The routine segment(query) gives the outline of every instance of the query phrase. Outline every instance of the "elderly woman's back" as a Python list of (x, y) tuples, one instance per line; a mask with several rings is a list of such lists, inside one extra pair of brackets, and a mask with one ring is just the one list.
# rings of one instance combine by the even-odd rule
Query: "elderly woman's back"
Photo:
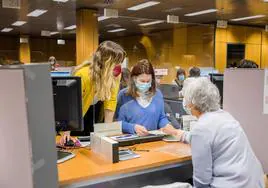
[(250, 145), (246, 135), (240, 125), (238, 121), (233, 118), (230, 114), (220, 109), (220, 97), (219, 92), (215, 85), (205, 78), (196, 78), (184, 87), (184, 98), (183, 100), (185, 111), (197, 117), (198, 120), (191, 132), (184, 132), (178, 131), (182, 141), (191, 143), (194, 176), (193, 178), (195, 187), (198, 188), (204, 187), (221, 188), (264, 188), (263, 170)]
[(219, 110), (214, 112), (207, 112), (200, 117), (191, 134), (191, 141), (194, 170), (194, 181), (196, 187), (205, 187), (209, 186), (219, 188), (225, 188), (229, 187), (240, 188), (263, 188), (264, 186), (262, 168), (251, 147), (245, 134), (238, 121), (237, 121), (228, 113), (222, 110)]

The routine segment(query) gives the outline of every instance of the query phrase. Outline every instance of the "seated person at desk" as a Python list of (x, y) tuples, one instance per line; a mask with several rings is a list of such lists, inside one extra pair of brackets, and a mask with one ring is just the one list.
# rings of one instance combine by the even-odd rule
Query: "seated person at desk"
[(189, 70), (189, 77), (196, 77), (194, 78), (199, 77), (200, 77), (201, 73), (201, 72), (200, 68), (193, 66), (195, 67), (191, 67)]
[(186, 73), (184, 69), (180, 68), (179, 68), (177, 72), (176, 79), (174, 81), (176, 85), (177, 83), (177, 87), (178, 86), (180, 91), (181, 91), (183, 87), (183, 83), (186, 78)]
[[(116, 121), (118, 119), (119, 111), (121, 107), (122, 106), (128, 102), (135, 99), (130, 95), (128, 93), (128, 88), (125, 88), (121, 90), (120, 91), (118, 94), (117, 101), (117, 105), (116, 110), (115, 117)], [(169, 104), (167, 104), (164, 100), (164, 111), (166, 115), (168, 120), (170, 121), (171, 125), (177, 129), (181, 129), (181, 125), (177, 120), (174, 115), (174, 114)], [(160, 90), (158, 89), (156, 89), (156, 94), (159, 95), (160, 98), (163, 98), (163, 96)], [(156, 82), (158, 86), (160, 85), (160, 81), (156, 78)], [(129, 81), (131, 78), (130, 76), (130, 78)]]
[(254, 153), (252, 149), (245, 133), (241, 127), (239, 122), (230, 114), (220, 109), (220, 96), (217, 87), (206, 78), (200, 78), (202, 77), (194, 79), (185, 89), (184, 96), (184, 106), (187, 112), (198, 118), (193, 130), (189, 132), (178, 130), (178, 137), (184, 142), (191, 143), (193, 168), (193, 177), (194, 187), (199, 188), (204, 187), (223, 188), (227, 187), (240, 188), (264, 188), (263, 170), (260, 163)]
[(119, 116), (118, 120), (122, 122), (122, 128), (124, 133), (138, 134), (139, 136), (143, 136), (148, 135), (150, 130), (155, 130), (160, 129), (164, 132), (169, 132), (169, 134), (177, 133), (175, 128), (171, 125), (166, 116), (164, 110), (164, 103), (163, 98), (160, 92), (156, 89), (156, 85), (154, 71), (153, 66), (146, 60), (141, 60), (138, 64), (134, 66), (131, 72), (131, 77), (130, 82), (127, 93), (132, 99), (121, 107), (119, 111)]
[[(114, 114), (116, 107), (118, 90), (119, 90), (121, 68), (121, 64), (126, 56), (125, 52), (121, 46), (111, 41), (103, 41), (99, 46), (97, 50), (93, 55), (93, 59), (82, 64), (77, 66), (73, 71), (73, 75), (81, 77), (82, 87), (82, 97), (84, 124), (84, 128), (86, 133), (88, 137), (93, 126), (93, 116), (92, 112), (91, 107), (99, 101), (104, 101), (104, 114), (105, 122), (112, 122)], [(76, 141), (74, 138), (70, 137), (70, 132), (65, 132), (60, 141), (60, 144), (64, 145), (63, 144), (70, 139)]]

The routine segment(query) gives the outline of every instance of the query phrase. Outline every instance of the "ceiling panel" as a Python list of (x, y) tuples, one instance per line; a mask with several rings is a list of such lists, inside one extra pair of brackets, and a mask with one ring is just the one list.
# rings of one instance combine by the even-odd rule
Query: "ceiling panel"
[[(109, 19), (99, 22), (100, 37), (107, 38), (122, 36), (133, 35), (144, 33), (149, 33), (158, 30), (163, 30), (170, 29), (174, 26), (171, 24), (163, 23), (147, 27), (140, 27), (138, 24), (147, 22), (153, 20), (165, 20), (167, 15), (170, 14), (179, 16), (181, 22), (202, 24), (215, 23), (217, 19), (224, 19), (228, 20), (234, 18), (263, 14), (267, 16), (264, 18), (232, 23), (239, 24), (261, 26), (268, 24), (268, 5), (261, 0), (177, 0), (159, 0), (160, 4), (137, 11), (128, 11), (127, 8), (147, 1), (142, 0), (70, 0), (66, 3), (58, 3), (51, 0), (21, 0), (21, 9), (14, 9), (0, 8), (0, 29), (7, 27), (11, 27), (12, 23), (18, 20), (28, 21), (26, 22), (28, 23), (20, 27), (12, 27), (15, 29), (6, 35), (15, 35), (22, 34), (36, 36), (40, 36), (41, 30), (55, 31), (59, 31), (61, 34), (52, 37), (75, 37), (75, 31), (66, 31), (62, 28), (75, 24), (76, 20), (75, 13), (77, 9), (86, 8), (97, 10), (97, 15), (103, 15), (103, 8), (115, 8), (119, 10), (120, 18), (114, 19)], [(219, 9), (217, 13), (213, 13), (190, 17), (184, 16), (185, 14), (213, 8)], [(31, 18), (27, 17), (27, 14), (36, 9), (45, 9), (49, 11), (38, 18)], [(117, 33), (107, 33), (107, 31), (114, 28), (118, 28), (118, 26), (128, 29), (126, 31)], [(2, 5), (2, 0), (0, 2)]]

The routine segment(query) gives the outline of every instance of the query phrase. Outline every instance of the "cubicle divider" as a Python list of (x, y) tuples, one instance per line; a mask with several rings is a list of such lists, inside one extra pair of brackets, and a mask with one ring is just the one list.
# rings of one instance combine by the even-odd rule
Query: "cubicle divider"
[(268, 115), (263, 113), (264, 82), (264, 75), (265, 71), (257, 69), (227, 69), (224, 74), (224, 94), (223, 109), (231, 113), (240, 123), (245, 132), (254, 151), (258, 158), (261, 162), (263, 167), (266, 174), (268, 173), (268, 152), (267, 148), (268, 138), (267, 134), (268, 132)]
[(1, 148), (0, 163), (1, 168), (0, 173), (0, 187), (50, 188), (54, 188), (58, 187), (58, 177), (56, 161), (57, 160), (55, 142), (55, 126), (53, 104), (52, 87), (48, 64), (34, 64), (32, 65), (23, 65), (0, 68), (0, 102), (1, 106), (0, 111), (0, 146)]

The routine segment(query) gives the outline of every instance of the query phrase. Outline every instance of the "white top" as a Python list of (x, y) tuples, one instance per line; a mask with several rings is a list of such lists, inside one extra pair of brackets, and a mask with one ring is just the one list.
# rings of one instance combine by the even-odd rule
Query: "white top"
[(219, 111), (206, 113), (201, 116), (190, 133), (191, 134), (184, 135), (184, 138), (190, 138), (190, 142), (192, 150), (192, 157), (194, 173), (193, 179), (195, 188), (207, 187), (205, 188), (264, 188), (263, 170), (260, 163), (256, 157), (245, 134), (238, 121), (237, 121), (228, 113), (220, 109)]

